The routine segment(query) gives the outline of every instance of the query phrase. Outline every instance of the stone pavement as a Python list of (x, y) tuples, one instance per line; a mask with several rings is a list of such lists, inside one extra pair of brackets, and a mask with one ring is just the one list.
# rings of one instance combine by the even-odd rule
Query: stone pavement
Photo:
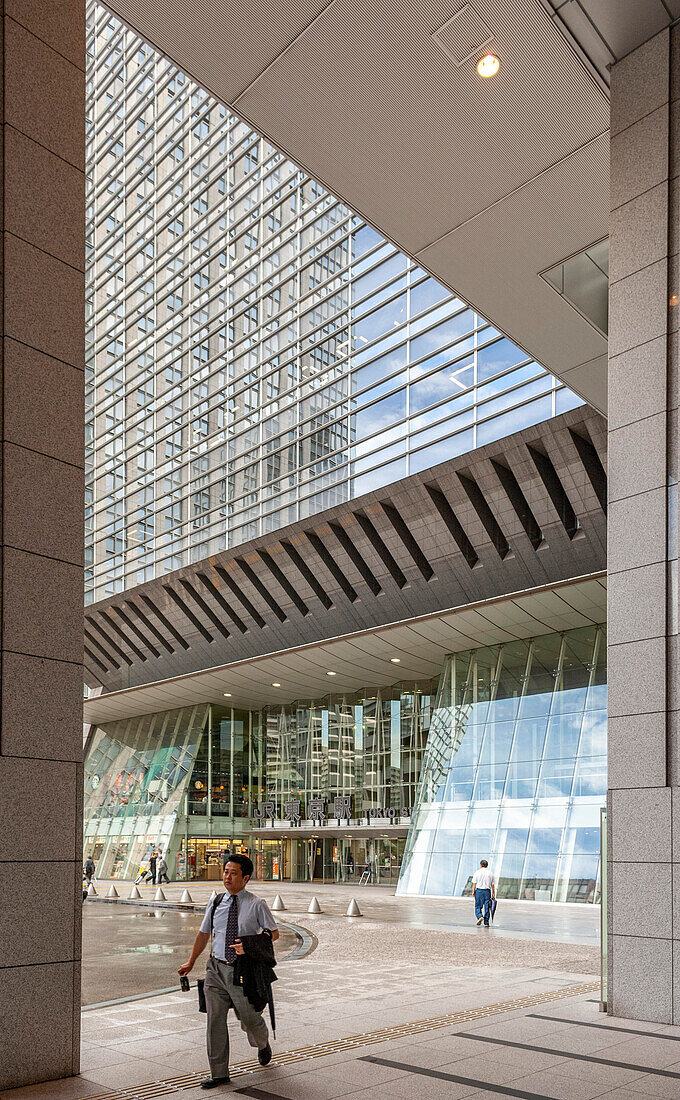
[[(508, 1096), (572, 1100), (610, 1094), (618, 1100), (647, 1096), (680, 1097), (680, 1028), (612, 1021), (618, 1032), (598, 1010), (594, 965), (582, 971), (558, 960), (598, 954), (587, 942), (597, 915), (519, 903), (508, 919), (530, 922), (522, 940), (471, 927), (469, 900), (449, 899), (426, 905), (427, 924), (417, 927), (422, 900), (395, 898), (380, 888), (292, 886), (279, 888), (288, 907), (284, 918), (314, 931), (319, 945), (303, 958), (281, 962), (275, 992), (278, 1025), (272, 1065), (261, 1070), (235, 1020), (230, 1020), (233, 1082), (211, 1095), (236, 1093), (266, 1100), (372, 1100), (427, 1097)], [(206, 1071), (205, 1018), (198, 1013), (194, 989), (84, 1011), (81, 1076), (2, 1092), (0, 1100), (149, 1100), (153, 1097), (199, 1097), (199, 1077)], [(368, 916), (353, 921), (342, 915), (353, 892)], [(326, 912), (316, 919), (304, 912), (314, 891)], [(212, 883), (189, 887), (197, 903), (208, 899)], [(177, 900), (185, 884), (164, 889), (169, 899)], [(277, 888), (253, 884), (270, 901)], [(556, 942), (538, 942), (546, 927)], [(573, 942), (563, 942), (571, 927), (575, 934)], [(115, 914), (125, 907), (101, 905)], [(154, 890), (142, 891), (151, 903)], [(100, 895), (108, 884), (97, 883)]]
[[(680, 1096), (680, 1028), (612, 1019), (598, 1013), (597, 990), (575, 984), (581, 976), (535, 971), (456, 970), (447, 972), (424, 965), (417, 970), (398, 964), (367, 976), (353, 962), (315, 970), (313, 957), (288, 965), (277, 992), (281, 1023), (271, 1066), (263, 1070), (251, 1061), (252, 1054), (237, 1026), (231, 1028), (235, 1080), (211, 1095), (241, 1095), (267, 1100), (397, 1100), (518, 1097), (522, 1100), (590, 1100), (597, 1097), (625, 1100)], [(0, 1100), (75, 1100), (108, 1096), (110, 1100), (202, 1096), (193, 1073), (204, 1069), (203, 1019), (196, 1013), (192, 995), (177, 994), (85, 1014), (82, 1077), (0, 1093)], [(342, 1036), (354, 1036), (348, 1043), (337, 1042)]]

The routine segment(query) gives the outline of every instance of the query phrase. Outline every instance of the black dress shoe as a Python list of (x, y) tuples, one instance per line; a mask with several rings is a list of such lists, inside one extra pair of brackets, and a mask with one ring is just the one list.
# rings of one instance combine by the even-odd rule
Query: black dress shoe
[(203, 1080), (199, 1086), (203, 1089), (211, 1089), (230, 1082), (230, 1076), (222, 1076), (220, 1077), (209, 1077)]
[(261, 1066), (265, 1066), (269, 1064), (272, 1058), (272, 1050), (269, 1041), (266, 1046), (258, 1051), (258, 1061)]

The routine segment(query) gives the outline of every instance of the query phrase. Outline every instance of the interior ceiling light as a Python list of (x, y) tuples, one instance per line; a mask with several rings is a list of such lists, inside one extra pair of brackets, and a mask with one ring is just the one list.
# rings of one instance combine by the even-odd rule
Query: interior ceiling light
[(278, 682), (272, 682), (272, 684), (271, 686), (275, 688), (280, 688), (281, 686), (282, 685)]
[(397, 657), (394, 657), (390, 659), (390, 662), (395, 664), (400, 663), (400, 661), (401, 659)]
[(328, 676), (335, 676), (337, 673), (334, 671), (327, 671), (326, 674)]
[(232, 695), (232, 693), (226, 692), (222, 694), (224, 695), (224, 697), (230, 698)]
[(484, 78), (489, 78), (495, 76), (499, 70), (500, 64), (499, 58), (492, 54), (487, 54), (478, 61), (477, 66), (477, 70), (480, 76)]

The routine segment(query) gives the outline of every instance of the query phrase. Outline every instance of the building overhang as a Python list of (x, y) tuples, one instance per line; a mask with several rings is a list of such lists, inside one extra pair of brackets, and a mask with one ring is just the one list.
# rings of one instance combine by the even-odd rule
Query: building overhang
[(606, 574), (602, 573), (505, 596), (326, 641), (227, 664), (188, 675), (97, 696), (84, 702), (85, 722), (103, 724), (140, 715), (208, 702), (243, 709), (273, 707), (301, 699), (356, 693), (365, 688), (388, 688), (400, 681), (427, 681), (438, 675), (448, 653), (600, 623), (606, 620)]
[[(109, 0), (108, 5), (120, 18), (419, 263), (600, 411), (606, 412), (606, 338), (544, 280), (540, 273), (607, 236), (609, 211), (609, 135), (608, 66), (671, 22), (677, 3), (658, 0), (585, 0), (564, 5), (552, 0), (453, 0), (448, 9), (431, 0), (412, 6), (350, 0), (232, 0), (199, 0)], [(484, 81), (476, 71), (476, 61), (489, 49), (502, 60), (498, 76)]]

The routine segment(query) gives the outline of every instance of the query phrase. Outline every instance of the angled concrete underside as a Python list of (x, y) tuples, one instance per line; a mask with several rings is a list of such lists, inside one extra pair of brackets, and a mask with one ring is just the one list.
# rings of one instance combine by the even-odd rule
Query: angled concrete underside
[[(606, 339), (540, 276), (543, 271), (607, 236), (609, 205), (609, 107), (602, 58), (593, 54), (593, 34), (582, 49), (562, 16), (535, 0), (454, 0), (449, 6), (430, 0), (417, 5), (350, 0), (256, 0), (247, 4), (217, 0), (111, 0), (109, 6), (129, 25), (397, 245), (602, 412), (606, 409)], [(489, 48), (502, 59), (498, 77), (486, 82), (476, 73), (476, 61)], [(636, 19), (628, 3), (615, 16), (640, 33), (646, 16)], [(648, 12), (658, 0), (645, 0)]]
[[(583, 407), (367, 495), (87, 608), (85, 619), (86, 675), (90, 684), (110, 693), (355, 634), (499, 597), (602, 573), (605, 568), (606, 515), (606, 423), (600, 415)], [(277, 701), (281, 696), (269, 683), (261, 686), (260, 704)], [(393, 667), (394, 681), (409, 670)]]

